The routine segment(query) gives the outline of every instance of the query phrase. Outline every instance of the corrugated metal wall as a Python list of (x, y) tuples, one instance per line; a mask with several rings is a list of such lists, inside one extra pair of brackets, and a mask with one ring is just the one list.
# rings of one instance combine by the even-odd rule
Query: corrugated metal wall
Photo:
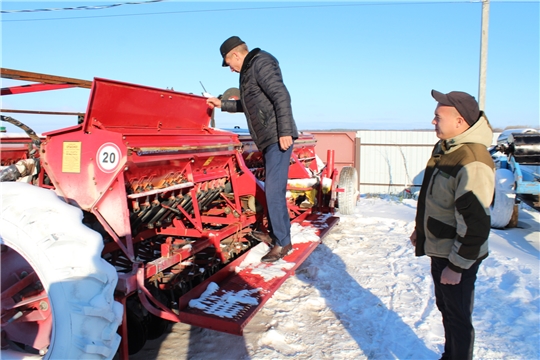
[[(365, 131), (357, 131), (360, 147), (360, 171), (359, 175), (360, 191), (363, 194), (378, 193), (397, 194), (408, 188), (412, 191), (417, 191), (422, 182), (424, 170), (434, 145), (438, 140), (434, 131)], [(495, 133), (493, 140), (494, 145), (499, 133)]]

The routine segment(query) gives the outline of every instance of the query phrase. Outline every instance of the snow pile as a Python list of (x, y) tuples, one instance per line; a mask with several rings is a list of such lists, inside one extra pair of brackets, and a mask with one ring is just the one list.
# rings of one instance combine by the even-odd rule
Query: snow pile
[(241, 263), (240, 265), (235, 268), (236, 274), (243, 270), (247, 268), (256, 266), (260, 263), (260, 259), (270, 250), (270, 246), (263, 242), (261, 242), (250, 250), (248, 254)]
[[(317, 234), (317, 228), (310, 226), (302, 226), (297, 223), (291, 224), (291, 244), (295, 244), (320, 241), (320, 237)], [(320, 228), (324, 226), (328, 226), (324, 223), (318, 226)]]
[(294, 263), (287, 262), (281, 259), (273, 263), (263, 263), (259, 260), (269, 251), (270, 247), (265, 243), (260, 243), (251, 250), (241, 264), (235, 268), (235, 272), (238, 273), (245, 270), (252, 274), (256, 274), (262, 277), (267, 282), (275, 278), (282, 277), (287, 274), (284, 270), (288, 270), (294, 267)]
[(260, 276), (267, 282), (273, 279), (285, 276), (286, 274), (285, 270), (289, 270), (293, 268), (295, 264), (293, 263), (287, 262), (281, 259), (273, 263), (262, 263), (258, 266), (252, 269), (251, 272), (252, 273)]

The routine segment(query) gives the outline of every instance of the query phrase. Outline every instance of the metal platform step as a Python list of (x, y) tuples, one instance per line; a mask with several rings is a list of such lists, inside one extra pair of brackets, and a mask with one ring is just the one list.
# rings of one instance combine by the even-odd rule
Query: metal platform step
[(269, 264), (260, 262), (260, 258), (270, 249), (267, 244), (261, 243), (250, 250), (180, 298), (179, 315), (181, 322), (201, 327), (237, 335), (242, 335), (243, 329), (260, 308), (265, 304), (289, 276), (294, 275), (295, 271), (316, 248), (334, 225), (339, 222), (339, 218), (325, 214), (310, 214), (296, 226), (292, 227), (293, 251), (276, 263)]

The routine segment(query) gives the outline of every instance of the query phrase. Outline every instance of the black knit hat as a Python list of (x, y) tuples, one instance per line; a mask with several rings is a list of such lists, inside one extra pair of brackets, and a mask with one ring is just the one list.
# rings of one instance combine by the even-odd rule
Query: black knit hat
[(474, 125), (479, 118), (480, 114), (479, 106), (475, 98), (467, 93), (458, 91), (453, 91), (449, 93), (444, 94), (435, 90), (432, 90), (431, 94), (433, 98), (443, 105), (455, 107), (458, 112), (465, 120), (470, 126)]
[(236, 47), (242, 44), (245, 44), (245, 42), (241, 40), (238, 36), (233, 36), (224, 41), (220, 48), (220, 52), (223, 58), (222, 66), (224, 67), (228, 66), (227, 65), (225, 61), (225, 58), (228, 53)]

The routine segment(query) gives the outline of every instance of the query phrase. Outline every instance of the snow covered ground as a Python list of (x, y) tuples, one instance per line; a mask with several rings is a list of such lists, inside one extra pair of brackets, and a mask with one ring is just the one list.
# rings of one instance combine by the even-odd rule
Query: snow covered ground
[[(131, 359), (219, 359), (224, 360), (259, 359), (439, 359), (443, 349), (444, 335), (440, 314), (435, 305), (428, 257), (416, 258), (408, 237), (414, 228), (415, 200), (398, 201), (394, 199), (362, 198), (358, 204), (354, 215), (341, 216), (340, 222), (301, 266), (293, 277), (289, 278), (245, 328), (244, 336), (236, 336), (176, 323), (159, 339), (150, 341)], [(523, 205), (520, 211), (519, 228), (492, 231), (490, 238), (491, 255), (481, 265), (478, 275), (474, 319), (476, 330), (475, 359), (540, 359), (540, 286), (539, 282), (540, 238), (540, 214)]]

